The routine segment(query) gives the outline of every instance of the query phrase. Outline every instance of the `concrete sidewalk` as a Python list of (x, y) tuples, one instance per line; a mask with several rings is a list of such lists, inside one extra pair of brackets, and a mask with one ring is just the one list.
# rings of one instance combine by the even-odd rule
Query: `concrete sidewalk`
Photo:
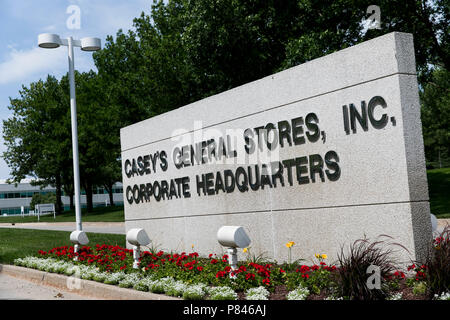
[[(76, 226), (75, 222), (38, 222), (34, 223), (15, 223), (14, 225), (11, 223), (0, 223), (0, 228), (25, 229), (49, 230), (62, 231), (68, 231), (70, 232), (75, 230)], [(83, 222), (82, 224), (84, 232), (99, 233), (125, 234), (125, 222)]]
[(18, 266), (6, 265), (0, 265), (0, 299), (21, 299), (42, 300), (67, 299), (76, 300), (85, 299), (108, 300), (181, 300), (180, 298), (140, 291), (132, 289), (122, 288), (116, 285), (110, 285), (89, 280), (85, 280), (72, 276), (67, 276), (59, 274), (46, 272)]
[(76, 294), (65, 290), (44, 286), (22, 279), (11, 276), (4, 272), (0, 272), (0, 300), (87, 300), (92, 298)]

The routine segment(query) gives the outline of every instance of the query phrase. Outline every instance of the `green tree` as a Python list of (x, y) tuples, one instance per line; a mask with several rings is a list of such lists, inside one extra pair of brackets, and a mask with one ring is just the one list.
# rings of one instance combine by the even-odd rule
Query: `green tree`
[[(395, 31), (412, 33), (414, 37), (415, 53), (419, 79), (422, 86), (429, 80), (434, 66), (440, 66), (448, 70), (450, 66), (449, 25), (450, 13), (448, 1), (438, 0), (433, 1), (415, 0), (398, 1), (384, 0), (377, 1), (365, 0), (352, 1), (346, 0), (335, 1), (327, 0), (323, 1), (305, 0), (298, 0), (299, 12), (293, 23), (297, 31), (295, 37), (286, 44), (286, 60), (282, 63), (282, 68), (290, 67), (319, 57), (361, 42)], [(364, 31), (364, 21), (368, 18), (367, 9), (370, 5), (377, 5), (380, 9), (381, 24), (379, 29), (372, 28)]]
[[(32, 184), (44, 187), (50, 184), (56, 188), (57, 212), (62, 212), (61, 196), (63, 188), (70, 199), (73, 207), (73, 169), (69, 87), (67, 74), (59, 81), (50, 75), (45, 82), (41, 80), (35, 83), (31, 83), (30, 88), (23, 87), (20, 93), (20, 98), (12, 99), (10, 108), (13, 112), (13, 116), (3, 122), (3, 134), (7, 150), (3, 155), (11, 170), (12, 182), (16, 183), (28, 176), (36, 178)], [(80, 174), (81, 184), (86, 193), (88, 212), (93, 210), (93, 188), (98, 185), (105, 186), (112, 194), (112, 184), (120, 179), (120, 145), (119, 141), (120, 117), (117, 108), (109, 105), (96, 73), (92, 71), (84, 73), (76, 73), (77, 108)]]
[[(122, 106), (123, 126), (148, 118), (274, 73), (392, 31), (410, 32), (414, 35), (419, 79), (422, 86), (426, 83), (434, 66), (442, 66), (448, 70), (449, 56), (449, 6), (447, 1), (392, 1), (384, 0), (373, 3), (369, 0), (343, 0), (333, 1), (299, 0), (295, 1), (271, 0), (232, 1), (224, 0), (175, 0), (170, 2), (154, 1), (149, 15), (144, 13), (134, 20), (135, 31), (118, 32), (115, 40), (109, 36), (104, 49), (93, 54), (100, 77), (104, 79), (111, 104)], [(366, 11), (370, 4), (377, 4), (381, 11), (381, 29), (364, 30), (364, 22), (369, 16)]]
[(251, 1), (197, 1), (179, 0), (166, 3), (162, 1), (153, 3), (151, 15), (143, 14), (134, 20), (135, 31), (130, 31), (126, 34), (119, 30), (115, 39), (108, 37), (104, 49), (94, 54), (94, 59), (100, 76), (104, 81), (111, 104), (121, 106), (122, 127), (165, 112), (208, 96), (251, 81), (272, 73), (279, 68), (284, 58), (285, 43), (292, 35), (288, 26), (292, 25), (291, 17), (297, 13), (295, 1), (269, 1), (265, 0)]
[(422, 111), (422, 118), (424, 142), (427, 161), (432, 162), (435, 167), (446, 166), (450, 165), (450, 72), (442, 68), (438, 68), (432, 73), (431, 80), (424, 87), (421, 93)]
[[(80, 73), (76, 72), (75, 76), (76, 80), (78, 129), (80, 181), (86, 194), (87, 209), (89, 213), (93, 208), (93, 191), (96, 186), (105, 186), (112, 194), (112, 185), (120, 179), (120, 147), (119, 134), (121, 122), (120, 115), (118, 107), (108, 103), (108, 98), (103, 89), (103, 84), (101, 80), (94, 71)], [(60, 82), (64, 92), (68, 92), (68, 79), (65, 75)], [(70, 184), (67, 191), (72, 191)]]
[(366, 6), (370, 4), (376, 4), (380, 7), (381, 15), (381, 30), (369, 29), (361, 40), (367, 40), (389, 32), (396, 31), (412, 33), (414, 37), (415, 55), (418, 74), (418, 80), (422, 87), (430, 80), (434, 69), (440, 67), (450, 71), (450, 5), (448, 0), (434, 0), (430, 1), (422, 0), (414, 0), (398, 1), (382, 0), (375, 3), (369, 0), (361, 2)]
[(20, 98), (10, 100), (9, 108), (13, 113), (12, 117), (7, 120), (3, 121), (3, 136), (7, 150), (3, 154), (4, 159), (11, 169), (11, 177), (10, 182), (18, 183), (27, 176), (34, 178), (33, 184), (43, 187), (50, 185), (56, 187), (56, 210), (59, 214), (62, 210), (61, 194), (62, 188), (62, 175), (67, 167), (67, 155), (70, 148), (70, 133), (67, 129), (69, 114), (63, 104), (64, 99), (57, 80), (49, 75), (46, 80), (31, 83), (29, 88), (23, 87), (20, 93)]

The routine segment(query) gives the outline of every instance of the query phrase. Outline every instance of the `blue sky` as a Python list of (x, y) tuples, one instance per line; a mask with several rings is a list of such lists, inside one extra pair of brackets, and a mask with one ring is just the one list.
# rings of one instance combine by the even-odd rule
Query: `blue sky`
[[(149, 15), (152, 0), (0, 0), (0, 121), (0, 126), (11, 114), (8, 109), (9, 103), (9, 97), (14, 98), (18, 97), (22, 84), (26, 86), (31, 82), (46, 78), (47, 74), (52, 74), (59, 79), (68, 71), (67, 50), (66, 46), (51, 50), (42, 49), (37, 46), (37, 38), (39, 33), (55, 33), (65, 38), (72, 35), (74, 39), (92, 36), (101, 38), (103, 46), (107, 35), (115, 35), (119, 29), (127, 30), (132, 28), (133, 18), (140, 16), (142, 11)], [(92, 57), (92, 53), (82, 51), (75, 47), (75, 68), (80, 71), (96, 70)], [(70, 5), (76, 5), (80, 11), (80, 29), (69, 29), (67, 22), (73, 16), (73, 12), (66, 13)], [(9, 169), (3, 159), (0, 157), (0, 179), (9, 179)], [(0, 134), (0, 155), (6, 150), (3, 141), (2, 134)]]

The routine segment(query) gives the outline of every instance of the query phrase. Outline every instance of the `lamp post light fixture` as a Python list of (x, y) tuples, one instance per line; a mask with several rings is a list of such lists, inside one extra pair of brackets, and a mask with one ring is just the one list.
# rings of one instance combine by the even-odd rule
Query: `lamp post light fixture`
[[(249, 237), (242, 226), (222, 226), (217, 232), (217, 240), (222, 246), (227, 247), (228, 259), (232, 271), (237, 270), (237, 262), (238, 264), (237, 255), (237, 248), (244, 248), (248, 247), (251, 242)], [(237, 276), (230, 272), (230, 278), (234, 279)]]
[(128, 242), (133, 245), (133, 266), (134, 270), (139, 268), (140, 248), (142, 246), (147, 246), (151, 241), (148, 236), (144, 229), (140, 228), (133, 228), (128, 231), (126, 237), (127, 242)]
[[(74, 253), (77, 253), (80, 246), (81, 245), (87, 245), (89, 242), (89, 240), (85, 232), (80, 230), (75, 230), (77, 231), (73, 231), (70, 235), (70, 240), (74, 245)], [(78, 261), (78, 257), (76, 254), (73, 260)]]
[[(101, 49), (101, 40), (98, 38), (87, 37), (80, 40), (76, 40), (71, 37), (62, 40), (59, 35), (55, 34), (46, 33), (38, 35), (38, 44), (40, 48), (50, 49), (57, 48), (60, 46), (68, 46), (69, 75), (70, 93), (71, 121), (73, 158), (74, 184), (75, 209), (76, 219), (76, 231), (85, 233), (82, 230), (80, 199), (80, 185), (79, 166), (78, 143), (77, 118), (74, 67), (74, 52), (73, 47), (79, 47), (84, 51), (96, 51)], [(88, 241), (86, 234), (82, 236), (84, 242)], [(75, 252), (77, 252), (79, 245), (75, 244)]]

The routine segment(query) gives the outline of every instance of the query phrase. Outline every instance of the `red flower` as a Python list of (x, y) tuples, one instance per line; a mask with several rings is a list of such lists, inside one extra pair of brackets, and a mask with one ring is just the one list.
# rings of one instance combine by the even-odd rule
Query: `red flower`
[(297, 269), (296, 272), (299, 272), (304, 273), (311, 270), (310, 269), (308, 266), (304, 265), (303, 265), (299, 268), (301, 269)]
[(199, 271), (203, 271), (203, 267), (202, 266), (198, 266), (197, 269)]
[(160, 257), (165, 253), (163, 251), (159, 251), (157, 254), (158, 257)]
[(240, 272), (244, 272), (248, 270), (247, 269), (245, 266), (240, 266), (239, 269)]
[(252, 273), (248, 273), (247, 275), (246, 273), (246, 280), (254, 280), (256, 276), (254, 276), (256, 275)]
[(262, 281), (262, 283), (268, 286), (270, 285), (270, 279), (268, 278), (264, 278)]

